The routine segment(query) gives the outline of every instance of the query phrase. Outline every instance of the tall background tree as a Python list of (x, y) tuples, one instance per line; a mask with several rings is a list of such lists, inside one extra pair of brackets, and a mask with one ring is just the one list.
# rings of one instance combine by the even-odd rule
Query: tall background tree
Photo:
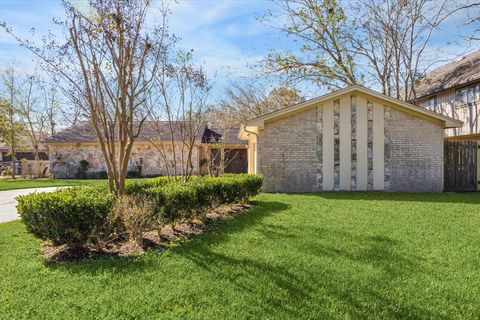
[(205, 115), (206, 120), (210, 126), (223, 129), (228, 128), (235, 128), (249, 120), (269, 112), (275, 111), (303, 101), (305, 100), (298, 89), (286, 87), (280, 87), (274, 88), (270, 91), (261, 84), (252, 82), (247, 83), (233, 83), (228, 87), (220, 98), (206, 110)]
[(22, 137), (25, 132), (25, 125), (20, 121), (18, 104), (19, 86), (19, 76), (13, 66), (8, 66), (2, 70), (1, 85), (4, 97), (0, 99), (0, 141), (5, 143), (9, 149), (8, 153), (11, 157), (11, 175), (13, 179), (15, 179), (17, 160), (17, 151)]
[(453, 14), (472, 6), (463, 7), (454, 1), (442, 0), (415, 0), (407, 1), (387, 0), (383, 1), (367, 0), (346, 1), (326, 0), (274, 0), (277, 6), (262, 18), (265, 23), (280, 30), (294, 40), (297, 47), (288, 51), (269, 54), (263, 64), (266, 71), (294, 83), (305, 81), (312, 82), (322, 87), (337, 88), (357, 84), (363, 84), (377, 88), (387, 95), (410, 101), (416, 98), (415, 81), (424, 76), (434, 61), (438, 61), (438, 57), (432, 57), (432, 52), (427, 52), (435, 33), (444, 21)]
[(278, 6), (262, 17), (262, 21), (271, 26), (278, 29), (294, 39), (299, 45), (297, 51), (291, 50), (273, 53), (267, 56), (265, 60), (265, 70), (271, 74), (279, 75), (292, 84), (308, 80), (320, 86), (337, 87), (345, 84), (349, 85), (356, 84), (361, 81), (355, 62), (355, 54), (352, 47), (349, 20), (343, 7), (335, 0), (278, 0), (273, 2)]

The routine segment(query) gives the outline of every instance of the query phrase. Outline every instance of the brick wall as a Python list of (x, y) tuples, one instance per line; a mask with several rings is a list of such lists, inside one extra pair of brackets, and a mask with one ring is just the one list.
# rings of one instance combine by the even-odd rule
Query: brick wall
[(314, 187), (316, 180), (316, 165), (317, 161), (316, 148), (316, 112), (314, 108), (307, 111), (290, 116), (265, 125), (265, 130), (261, 132), (258, 138), (257, 152), (258, 158), (257, 162), (258, 172), (264, 175), (264, 190), (271, 192), (303, 192), (314, 191)]
[[(257, 171), (264, 175), (264, 190), (268, 192), (305, 192), (320, 191), (316, 180), (318, 164), (317, 144), (316, 108), (311, 109), (265, 124), (264, 130), (259, 133), (257, 151)], [(388, 156), (389, 162), (384, 174), (388, 177), (388, 184), (384, 187), (393, 191), (443, 191), (443, 130), (442, 126), (400, 111), (390, 108), (390, 119), (384, 124), (389, 126), (388, 130), (389, 138)]]
[(391, 191), (409, 191), (413, 192), (432, 191), (443, 191), (443, 129), (441, 125), (430, 122), (406, 113), (391, 108), (391, 118), (392, 118), (390, 131), (391, 137)]

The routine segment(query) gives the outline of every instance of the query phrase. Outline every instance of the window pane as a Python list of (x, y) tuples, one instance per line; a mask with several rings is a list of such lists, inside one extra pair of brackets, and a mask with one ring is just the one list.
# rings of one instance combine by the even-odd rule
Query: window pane
[(435, 97), (430, 97), (428, 101), (427, 109), (432, 110), (430, 111), (434, 111), (435, 109), (435, 104), (436, 100)]
[(458, 103), (466, 103), (466, 90), (464, 89), (459, 89), (461, 90), (457, 90), (457, 94), (456, 99)]
[(467, 103), (471, 103), (475, 102), (475, 87), (471, 87), (467, 88)]

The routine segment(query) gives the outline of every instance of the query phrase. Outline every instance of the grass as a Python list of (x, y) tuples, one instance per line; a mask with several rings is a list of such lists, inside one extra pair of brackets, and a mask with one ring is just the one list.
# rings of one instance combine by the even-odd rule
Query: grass
[(47, 187), (66, 186), (90, 185), (93, 186), (102, 185), (106, 185), (106, 180), (65, 179), (55, 179), (45, 178), (27, 179), (19, 178), (13, 179), (9, 178), (0, 179), (0, 191), (31, 188)]
[(256, 198), (257, 206), (246, 214), (217, 222), (209, 233), (183, 241), (178, 245), (159, 251), (151, 251), (143, 256), (51, 264), (44, 262), (39, 253), (40, 242), (25, 233), (24, 227), (18, 222), (0, 224), (0, 319), (7, 319), (316, 319), (326, 318), (339, 319), (361, 318), (380, 319), (480, 319), (480, 194), (327, 193), (298, 195), (262, 194)]

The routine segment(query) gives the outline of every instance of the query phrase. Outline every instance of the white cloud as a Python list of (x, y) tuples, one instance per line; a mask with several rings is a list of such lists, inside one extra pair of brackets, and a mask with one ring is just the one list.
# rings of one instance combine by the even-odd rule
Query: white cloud
[(253, 74), (249, 66), (263, 57), (261, 53), (252, 53), (252, 48), (248, 48), (250, 37), (258, 36), (267, 31), (255, 20), (256, 12), (264, 10), (266, 2), (250, 1), (184, 1), (177, 4), (171, 4), (172, 14), (169, 19), (170, 30), (182, 38), (180, 46), (186, 49), (193, 49), (196, 60), (202, 63), (210, 77), (214, 77), (220, 82), (228, 78), (247, 77)]
[[(193, 49), (196, 62), (201, 64), (211, 78), (215, 78), (217, 85), (221, 87), (228, 79), (254, 76), (253, 71), (248, 67), (261, 59), (268, 48), (276, 44), (270, 40), (259, 40), (271, 31), (264, 27), (255, 19), (257, 15), (263, 13), (271, 3), (263, 1), (221, 1), (210, 0), (206, 1), (194, 1), (166, 2), (172, 12), (169, 18), (169, 30), (181, 38), (179, 46), (184, 49)], [(14, 27), (16, 33), (21, 37), (40, 43), (43, 35), (47, 33), (49, 29), (57, 30), (52, 23), (52, 17), (63, 17), (63, 9), (59, 3), (49, 2), (37, 10), (27, 5), (16, 6), (14, 1), (10, 1), (8, 8), (0, 13), (0, 20), (4, 20)], [(13, 57), (17, 57), (16, 62), (21, 65), (32, 66), (31, 55), (25, 48), (18, 47), (16, 41), (0, 29), (0, 65), (5, 64)], [(147, 22), (152, 25), (158, 15), (158, 10), (152, 10), (148, 17)], [(32, 36), (29, 32), (30, 27), (35, 27), (36, 31)], [(80, 5), (85, 1), (79, 0)]]

